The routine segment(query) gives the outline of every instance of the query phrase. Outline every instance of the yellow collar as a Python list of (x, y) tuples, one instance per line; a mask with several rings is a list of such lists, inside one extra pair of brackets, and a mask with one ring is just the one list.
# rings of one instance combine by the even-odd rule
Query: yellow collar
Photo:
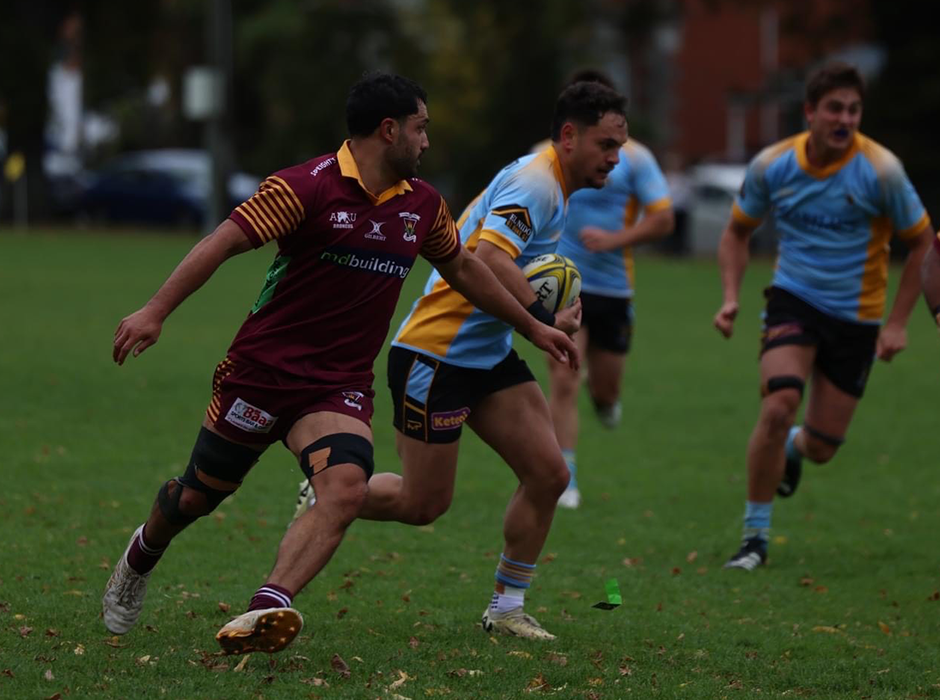
[(556, 151), (553, 143), (548, 146), (546, 150), (550, 159), (555, 176), (561, 187), (564, 199), (566, 202), (569, 196), (557, 151)]
[(856, 132), (852, 143), (842, 158), (822, 168), (812, 165), (808, 160), (807, 149), (810, 133), (806, 131), (796, 137), (794, 146), (798, 165), (808, 174), (818, 179), (824, 179), (834, 174), (848, 163), (855, 155), (859, 149), (860, 135)]
[(345, 177), (355, 179), (363, 190), (369, 197), (373, 205), (378, 205), (397, 195), (412, 191), (410, 184), (405, 180), (401, 180), (377, 196), (370, 191), (362, 180), (358, 166), (349, 147), (350, 140), (346, 140), (337, 153), (337, 159), (341, 174)]

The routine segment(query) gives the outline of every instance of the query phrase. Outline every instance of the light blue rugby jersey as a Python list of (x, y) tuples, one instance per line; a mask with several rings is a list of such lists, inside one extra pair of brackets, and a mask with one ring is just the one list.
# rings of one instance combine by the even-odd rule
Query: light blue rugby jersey
[(586, 226), (596, 226), (612, 232), (634, 225), (640, 213), (647, 215), (672, 207), (667, 182), (651, 152), (639, 142), (629, 140), (621, 149), (619, 162), (609, 175), (605, 187), (598, 189), (584, 188), (573, 193), (569, 200), (566, 226), (557, 252), (571, 259), (577, 265), (582, 277), (582, 291), (614, 298), (629, 298), (633, 296), (633, 254), (629, 247), (610, 251), (592, 252), (586, 249), (581, 242), (579, 233)]
[[(504, 167), (463, 213), (457, 223), (462, 244), (474, 252), (480, 240), (485, 240), (507, 252), (521, 269), (535, 256), (554, 252), (562, 233), (567, 199), (557, 155), (552, 146), (541, 152), (523, 157)], [(416, 301), (397, 333), (392, 345), (414, 350), (453, 365), (486, 369), (493, 367), (509, 354), (512, 343), (512, 328), (503, 322), (475, 308), (443, 280), (437, 271), (433, 271), (420, 298)]]
[(915, 237), (931, 224), (925, 210), (899, 161), (889, 150), (859, 133), (843, 160), (821, 169), (810, 165), (806, 153), (808, 131), (766, 148), (751, 161), (741, 190), (731, 210), (735, 220), (754, 227), (771, 211), (780, 237), (779, 254), (772, 284), (797, 296), (827, 314), (849, 321), (873, 324), (880, 323), (885, 308), (890, 239), (893, 231), (905, 240)]

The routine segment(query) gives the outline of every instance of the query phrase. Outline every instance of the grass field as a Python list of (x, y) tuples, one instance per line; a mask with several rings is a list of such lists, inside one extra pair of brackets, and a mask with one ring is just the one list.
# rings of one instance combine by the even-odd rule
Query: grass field
[[(110, 637), (100, 619), (100, 596), (112, 566), (165, 480), (182, 472), (209, 398), (211, 373), (261, 286), (270, 250), (236, 258), (171, 317), (158, 344), (120, 369), (110, 362), (110, 343), (116, 323), (148, 298), (194, 240), (162, 235), (13, 234), (0, 231), (0, 384), (3, 406), (0, 416), (0, 698), (521, 698), (531, 691), (568, 698), (940, 698), (940, 597), (937, 399), (940, 394), (940, 341), (920, 306), (914, 314), (909, 349), (889, 365), (877, 366), (843, 450), (829, 466), (808, 468), (798, 496), (776, 506), (770, 564), (751, 574), (720, 569), (738, 543), (744, 495), (743, 450), (758, 408), (756, 352), (761, 288), (770, 277), (769, 262), (756, 262), (748, 272), (737, 336), (725, 343), (710, 326), (721, 293), (714, 263), (639, 259), (636, 339), (625, 382), (623, 426), (609, 433), (597, 425), (583, 396), (579, 481), (585, 498), (581, 510), (558, 512), (527, 606), (559, 639), (546, 645), (485, 635), (477, 622), (489, 598), (501, 541), (501, 516), (515, 480), (496, 456), (465, 430), (454, 506), (429, 527), (355, 522), (334, 560), (295, 601), (308, 624), (300, 638), (280, 655), (224, 658), (212, 637), (263, 581), (292, 510), (300, 472), (285, 449), (272, 448), (239, 493), (177, 540), (154, 573), (140, 625), (123, 638)], [(379, 468), (397, 470), (382, 353), (376, 367), (376, 460)], [(594, 609), (608, 578), (618, 578), (625, 605), (608, 613)], [(404, 313), (427, 276), (423, 265), (409, 279), (398, 310)], [(545, 363), (523, 340), (515, 342), (542, 379)]]

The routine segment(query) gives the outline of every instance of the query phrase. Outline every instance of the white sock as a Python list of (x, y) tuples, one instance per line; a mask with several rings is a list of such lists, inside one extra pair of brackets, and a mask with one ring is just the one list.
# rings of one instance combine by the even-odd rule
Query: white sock
[(506, 586), (503, 593), (494, 592), (490, 607), (493, 611), (501, 614), (523, 606), (524, 604), (525, 589)]

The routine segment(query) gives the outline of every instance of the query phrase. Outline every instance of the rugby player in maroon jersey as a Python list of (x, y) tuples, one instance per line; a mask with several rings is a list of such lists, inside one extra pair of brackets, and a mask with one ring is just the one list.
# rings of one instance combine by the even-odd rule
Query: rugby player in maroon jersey
[(294, 454), (308, 480), (316, 477), (317, 505), (293, 523), (280, 544), (274, 569), (252, 598), (247, 612), (225, 625), (215, 636), (226, 653), (277, 652), (289, 644), (303, 627), (302, 615), (291, 607), (293, 597), (324, 567), (364, 504), (373, 467), (372, 431), (373, 362), (384, 340), (403, 282), (419, 253), (432, 263), (453, 288), (484, 310), (503, 319), (561, 361), (577, 365), (577, 350), (566, 333), (537, 321), (499, 282), (487, 265), (461, 247), (453, 219), (440, 194), (415, 177), (421, 154), (428, 148), (426, 94), (415, 82), (399, 76), (377, 73), (366, 76), (351, 89), (345, 112), (351, 138), (337, 151), (273, 174), (212, 233), (197, 244), (144, 306), (121, 321), (114, 336), (113, 358), (119, 365), (156, 343), (166, 317), (231, 257), (276, 239), (278, 248), (259, 297), (214, 374), (211, 401), (184, 474), (166, 482), (159, 491), (147, 521), (136, 530), (108, 582), (103, 599), (104, 624), (114, 634), (125, 634), (139, 619), (151, 571), (173, 538), (194, 521), (207, 515), (236, 490), (267, 447), (280, 439)]

